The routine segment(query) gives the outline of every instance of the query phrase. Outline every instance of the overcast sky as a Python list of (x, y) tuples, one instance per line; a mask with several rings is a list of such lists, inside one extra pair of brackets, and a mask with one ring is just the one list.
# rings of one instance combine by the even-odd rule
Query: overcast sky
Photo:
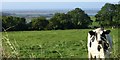
[[(79, 8), (86, 9), (100, 9), (103, 5), (104, 7), (104, 4), (108, 2), (111, 3), (116, 3), (120, 0), (68, 0), (70, 1), (66, 0), (28, 0), (30, 1), (26, 0), (3, 0), (2, 3), (2, 8), (0, 8), (1, 11), (1, 9), (6, 10), (34, 10), (38, 9), (36, 10), (43, 9), (73, 9), (77, 7)], [(80, 2), (75, 2), (78, 1)]]

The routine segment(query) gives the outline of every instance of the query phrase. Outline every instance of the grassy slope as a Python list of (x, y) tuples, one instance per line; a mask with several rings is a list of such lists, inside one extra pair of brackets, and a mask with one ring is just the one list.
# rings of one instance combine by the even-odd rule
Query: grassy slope
[(99, 26), (98, 22), (95, 22), (96, 18), (94, 16), (90, 16), (91, 20), (93, 20), (92, 26)]
[[(21, 47), (16, 48), (19, 49), (21, 49), (21, 51), (20, 55), (26, 55), (26, 56), (22, 56), (25, 57), (29, 57), (31, 56), (27, 56), (28, 53), (28, 55), (32, 55), (32, 53), (34, 54), (35, 52), (35, 57), (73, 57), (71, 56), (76, 57), (85, 57), (87, 53), (86, 46), (86, 36), (84, 39), (84, 35), (85, 37), (87, 33), (87, 30), (58, 30), (56, 31), (33, 31), (29, 32), (31, 31), (21, 32), (11, 32), (7, 33), (9, 34), (9, 38), (14, 44), (14, 38), (17, 42), (17, 44)], [(40, 49), (36, 48), (34, 48), (40, 45), (41, 46)], [(86, 52), (86, 53), (83, 54), (83, 52)], [(27, 51), (27, 53), (23, 53), (25, 52)], [(32, 52), (29, 52), (30, 51)]]
[[(16, 46), (19, 58), (20, 57), (42, 57), (40, 58), (45, 57), (60, 57), (69, 58), (71, 57), (76, 58), (80, 58), (87, 57), (87, 45), (86, 47), (87, 41), (87, 32), (90, 30), (88, 29), (81, 29), (77, 30), (60, 30), (44, 31), (28, 31), (12, 32), (8, 32), (9, 38), (12, 43)], [(117, 53), (118, 49), (117, 51), (118, 45), (118, 31), (117, 29), (113, 29), (111, 33), (111, 35), (113, 39), (113, 51), (112, 55), (113, 57), (117, 57), (119, 53)], [(5, 55), (12, 56), (10, 57), (15, 56), (10, 53), (11, 51), (7, 44), (6, 46), (5, 40), (3, 40), (3, 46), (5, 49)], [(3, 33), (3, 37), (5, 34), (6, 33)], [(16, 40), (17, 44), (15, 42)]]

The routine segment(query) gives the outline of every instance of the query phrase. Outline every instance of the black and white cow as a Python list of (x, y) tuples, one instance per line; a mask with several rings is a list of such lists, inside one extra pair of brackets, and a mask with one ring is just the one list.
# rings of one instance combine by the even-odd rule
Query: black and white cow
[(90, 31), (89, 30), (88, 37), (88, 44), (87, 42), (88, 50), (88, 58), (90, 59), (94, 58), (99, 59), (109, 58), (111, 53), (112, 45), (112, 40), (109, 34), (110, 32), (110, 30), (105, 30), (102, 28), (97, 28), (97, 29)]

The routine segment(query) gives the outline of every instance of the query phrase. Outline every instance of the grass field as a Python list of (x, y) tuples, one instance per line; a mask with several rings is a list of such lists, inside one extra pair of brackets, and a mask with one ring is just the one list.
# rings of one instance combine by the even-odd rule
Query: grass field
[[(4, 37), (6, 36), (12, 44), (13, 47), (15, 47), (14, 50), (15, 50), (17, 54), (12, 53), (13, 51), (8, 44), (7, 45), (6, 39), (2, 39), (3, 43), (4, 52), (3, 53), (4, 57), (12, 57), (29, 58), (51, 58), (49, 57), (54, 58), (87, 58), (87, 34), (89, 30), (92, 30), (90, 29), (77, 29), (79, 30), (75, 29), (77, 30), (60, 30), (44, 31), (26, 31), (10, 32), (6, 32), (8, 33), (3, 32), (2, 35)], [(110, 33), (113, 39), (113, 48), (112, 57), (116, 58), (119, 57), (120, 57), (120, 53), (118, 53), (119, 49), (118, 51), (118, 45), (120, 42), (119, 40), (118, 42), (118, 29), (110, 29), (111, 31), (111, 33)]]
[(90, 16), (91, 20), (93, 21), (92, 26), (100, 26), (98, 22), (95, 22), (96, 19), (95, 16)]

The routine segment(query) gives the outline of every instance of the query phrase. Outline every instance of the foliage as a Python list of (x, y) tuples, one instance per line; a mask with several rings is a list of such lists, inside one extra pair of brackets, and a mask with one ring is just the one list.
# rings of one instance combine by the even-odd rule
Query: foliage
[(63, 13), (57, 13), (50, 19), (49, 23), (50, 22), (48, 29), (68, 29), (72, 28), (72, 24), (70, 18), (71, 20), (71, 16), (67, 14)]
[(88, 28), (88, 27), (92, 22), (92, 21), (88, 15), (84, 13), (84, 11), (79, 8), (74, 9), (76, 10), (69, 11), (69, 12), (65, 14), (66, 13), (56, 13), (50, 20), (49, 28), (50, 26), (51, 28), (49, 29), (77, 29), (84, 28)]
[(54, 30), (59, 29), (77, 29), (84, 28), (88, 28), (88, 27), (92, 22), (92, 21), (88, 15), (84, 13), (84, 11), (79, 8), (75, 8), (77, 9), (70, 11), (67, 13), (55, 13), (53, 17), (49, 20), (48, 20), (44, 17), (37, 17), (32, 19), (31, 22), (27, 23), (26, 24), (26, 19), (24, 18), (9, 16), (3, 16), (2, 20), (3, 26), (5, 29), (9, 28), (11, 29), (7, 29), (11, 31), (14, 30), (52, 30), (56, 29)]
[(96, 21), (99, 22), (100, 25), (105, 26), (118, 26), (120, 23), (120, 16), (119, 18), (120, 12), (120, 4), (114, 4), (106, 3), (101, 9), (95, 16), (96, 17)]
[(25, 18), (16, 17), (10, 16), (2, 16), (2, 27), (7, 30), (12, 30), (10, 31), (15, 30), (25, 30), (26, 28), (26, 23)]
[(36, 17), (38, 18), (33, 18), (31, 22), (31, 28), (35, 30), (44, 30), (48, 23), (49, 23), (48, 20), (47, 21), (45, 17)]
[(85, 13), (82, 9), (78, 8), (76, 8), (76, 9), (68, 12), (68, 15), (72, 16), (71, 21), (74, 25), (74, 28), (86, 28), (90, 25), (92, 21), (88, 15), (86, 14)]

